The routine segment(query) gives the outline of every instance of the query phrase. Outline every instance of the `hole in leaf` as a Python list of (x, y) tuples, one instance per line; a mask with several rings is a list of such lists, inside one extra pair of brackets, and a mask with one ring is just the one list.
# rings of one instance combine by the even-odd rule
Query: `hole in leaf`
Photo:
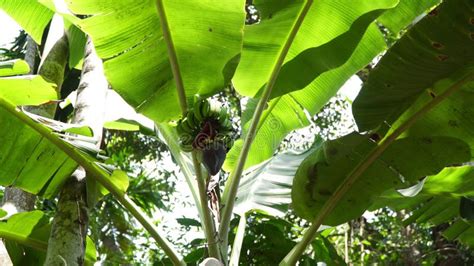
[(428, 89), (428, 94), (433, 98), (435, 98), (437, 95), (436, 96), (435, 92), (431, 91), (433, 90)]
[(444, 61), (448, 60), (449, 57), (447, 55), (443, 54), (439, 54), (438, 53), (437, 58), (439, 61)]
[(245, 7), (246, 13), (246, 24), (249, 25), (255, 24), (260, 22), (260, 14), (256, 7), (251, 3), (247, 3)]
[(425, 137), (421, 139), (424, 144), (432, 144), (433, 142), (433, 140), (432, 139), (428, 137)]
[(381, 138), (381, 137), (378, 133), (374, 133), (370, 135), (369, 138), (375, 142), (379, 142)]
[(432, 42), (432, 45), (434, 48), (439, 50), (444, 49), (444, 45), (443, 45), (440, 43), (436, 42)]
[(433, 17), (437, 16), (439, 12), (438, 13), (438, 8), (436, 8), (434, 9), (428, 13), (429, 16), (433, 16)]

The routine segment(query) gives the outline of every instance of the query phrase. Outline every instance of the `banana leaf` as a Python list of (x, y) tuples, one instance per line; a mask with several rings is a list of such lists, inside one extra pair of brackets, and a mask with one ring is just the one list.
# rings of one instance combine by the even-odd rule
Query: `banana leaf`
[[(158, 122), (166, 121), (178, 118), (181, 112), (172, 72), (156, 6), (156, 1), (150, 0), (140, 2), (127, 0), (100, 2), (89, 0), (80, 0), (68, 1), (66, 10), (56, 5), (55, 1), (41, 0), (44, 5), (61, 14), (68, 20), (89, 35), (92, 39), (98, 54), (103, 60), (105, 73), (110, 84), (127, 102), (139, 112)], [(221, 2), (207, 0), (198, 2), (188, 0), (179, 2), (169, 1), (164, 2), (164, 8), (167, 15), (165, 19), (169, 25), (174, 48), (176, 51), (188, 101), (192, 102), (194, 94), (211, 95), (220, 91), (229, 84), (239, 60), (242, 41), (242, 31), (245, 19), (244, 2), (236, 0)]]
[[(303, 163), (298, 171), (293, 188), (293, 205), (300, 215), (309, 219), (314, 218), (325, 204), (330, 204), (332, 212), (322, 214), (323, 222), (329, 224), (339, 224), (356, 217), (369, 207), (380, 194), (391, 188), (405, 188), (414, 184), (428, 175), (434, 175), (445, 167), (470, 161), (473, 147), (472, 121), (469, 117), (472, 110), (473, 83), (474, 77), (472, 41), (466, 32), (473, 32), (474, 26), (469, 23), (474, 5), (473, 1), (461, 0), (454, 0), (445, 2), (413, 27), (389, 50), (370, 74), (368, 80), (353, 104), (353, 112), (360, 131), (372, 130), (367, 134), (354, 134), (326, 143)], [(331, 155), (333, 149), (337, 155)], [(336, 158), (331, 161), (331, 156)]]

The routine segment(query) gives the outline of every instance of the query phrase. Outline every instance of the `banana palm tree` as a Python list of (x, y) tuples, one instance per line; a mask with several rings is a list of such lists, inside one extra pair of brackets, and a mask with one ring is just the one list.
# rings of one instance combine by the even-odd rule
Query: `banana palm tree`
[[(355, 218), (384, 198), (387, 205), (404, 193), (399, 189), (413, 188), (412, 207), (440, 200), (457, 211), (444, 214), (439, 220), (456, 220), (456, 229), (464, 229), (451, 237), (469, 241), (470, 224), (462, 219), (472, 219), (472, 190), (462, 190), (454, 186), (435, 187), (440, 175), (448, 175), (451, 182), (463, 182), (470, 178), (472, 142), (470, 114), (473, 75), (472, 28), (472, 2), (468, 0), (448, 0), (438, 6), (439, 1), (408, 1), (388, 0), (354, 3), (350, 1), (235, 1), (218, 2), (212, 1), (144, 1), (137, 3), (124, 0), (104, 3), (93, 1), (69, 1), (62, 6), (56, 1), (1, 1), (0, 6), (17, 20), (38, 44), (53, 15), (64, 19), (68, 34), (56, 41), (69, 44), (67, 62), (70, 67), (79, 67), (84, 60), (82, 80), (84, 90), (95, 82), (86, 81), (90, 53), (82, 53), (88, 34), (98, 57), (93, 66), (102, 61), (106, 79), (100, 79), (100, 86), (109, 84), (132, 107), (155, 122), (158, 135), (167, 145), (180, 167), (192, 193), (206, 238), (208, 256), (225, 264), (237, 264), (239, 248), (244, 237), (245, 223), (243, 218), (232, 248), (228, 241), (230, 222), (235, 213), (243, 217), (253, 208), (277, 212), (290, 203), (296, 214), (312, 223), (292, 250), (281, 259), (281, 265), (294, 265), (312, 244), (322, 225), (335, 226)], [(70, 175), (80, 166), (99, 192), (107, 190), (142, 224), (174, 264), (181, 265), (185, 262), (154, 224), (127, 195), (128, 180), (125, 173), (105, 167), (93, 146), (83, 142), (99, 136), (95, 127), (73, 126), (45, 119), (44, 114), (55, 112), (55, 104), (64, 78), (62, 63), (54, 66), (56, 71), (39, 72), (36, 76), (15, 76), (0, 80), (0, 122), (10, 125), (9, 130), (0, 130), (0, 138), (10, 143), (22, 143), (21, 149), (0, 148), (0, 155), (28, 160), (4, 160), (0, 166), (8, 175), (0, 180), (3, 185), (13, 185), (31, 193), (51, 197), (61, 191), (61, 207), (70, 210), (69, 200), (76, 203), (76, 225), (69, 255), (57, 253), (61, 230), (61, 211), (56, 215), (48, 244), (35, 238), (40, 227), (47, 231), (44, 213), (35, 211), (12, 217), (2, 226), (12, 239), (37, 249), (48, 249), (47, 261), (58, 260), (71, 264), (82, 262), (86, 220), (86, 196), (67, 192), (80, 183), (71, 182)], [(372, 71), (352, 107), (358, 130), (336, 139), (325, 141), (317, 139), (311, 149), (299, 154), (276, 154), (282, 141), (291, 131), (311, 125), (308, 115), (316, 114), (351, 76), (384, 52), (382, 59)], [(198, 103), (222, 91), (231, 85), (246, 102), (240, 120), (241, 135), (232, 146), (224, 140), (233, 138), (225, 109), (217, 116), (219, 107), (203, 111)], [(207, 185), (212, 175), (219, 170), (207, 156), (220, 160), (225, 156), (222, 169), (230, 173), (222, 188), (223, 194), (218, 201)], [(8, 76), (26, 73), (23, 62), (17, 61), (4, 71)], [(42, 116), (17, 111), (16, 106), (42, 105)], [(23, 217), (30, 217), (29, 227), (12, 234), (15, 223)], [(96, 100), (102, 101), (102, 93), (78, 102), (77, 109)], [(202, 143), (221, 145), (208, 155)], [(387, 51), (387, 36), (393, 36), (397, 39)], [(129, 120), (123, 127), (137, 129), (137, 123)], [(258, 191), (248, 184), (270, 184)], [(83, 120), (100, 119), (100, 113), (94, 113)], [(279, 166), (286, 164), (276, 175), (270, 165)], [(252, 20), (246, 19), (245, 9), (251, 12)], [(65, 59), (63, 52), (54, 58)], [(32, 84), (39, 89), (32, 93)]]

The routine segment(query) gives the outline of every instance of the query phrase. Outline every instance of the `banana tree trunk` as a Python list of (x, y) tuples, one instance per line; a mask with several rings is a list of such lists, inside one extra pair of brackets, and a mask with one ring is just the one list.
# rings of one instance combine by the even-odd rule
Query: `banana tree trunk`
[[(64, 23), (61, 17), (55, 16), (52, 21), (51, 24), (41, 58), (38, 69), (38, 74), (48, 81), (56, 84), (56, 91), (59, 97), (62, 84), (64, 80), (64, 75), (69, 53), (69, 45), (67, 36), (65, 33)], [(34, 41), (30, 36), (27, 36), (27, 47), (25, 55), (25, 59), (30, 69), (30, 74), (35, 74), (37, 62), (35, 61), (38, 50), (38, 47)], [(56, 103), (50, 103), (37, 106), (24, 106), (23, 108), (29, 112), (49, 118), (53, 118), (56, 111)]]
[[(82, 265), (84, 261), (85, 247), (88, 222), (88, 210), (87, 201), (86, 184), (85, 180), (86, 174), (80, 166), (71, 177), (64, 185), (59, 197), (58, 209), (54, 218), (50, 238), (48, 242), (48, 250), (45, 265)], [(102, 136), (102, 130), (108, 84), (103, 73), (102, 62), (95, 52), (92, 42), (88, 39), (85, 51), (85, 55), (81, 79), (77, 92), (77, 97), (74, 116), (72, 122), (86, 125), (91, 127), (98, 147)]]

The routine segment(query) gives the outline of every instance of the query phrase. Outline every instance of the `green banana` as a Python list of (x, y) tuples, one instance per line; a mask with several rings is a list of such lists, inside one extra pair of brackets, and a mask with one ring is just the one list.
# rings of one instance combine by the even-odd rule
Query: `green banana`
[(225, 120), (221, 125), (221, 128), (225, 129), (223, 130), (231, 131), (232, 129), (232, 123), (230, 119)]
[(187, 117), (186, 117), (180, 121), (180, 123), (182, 126), (183, 134), (191, 134), (193, 130), (192, 127), (189, 126)]
[(180, 120), (177, 124), (176, 129), (178, 136), (182, 135), (184, 132), (181, 121)]
[(188, 133), (193, 134), (197, 128), (198, 129), (200, 127), (200, 123), (196, 118), (194, 112), (188, 112), (187, 117), (187, 122), (189, 126), (191, 129), (190, 133), (189, 131)]
[(195, 117), (199, 122), (203, 122), (205, 119), (204, 113), (202, 111), (202, 105), (205, 104), (203, 103), (208, 101), (199, 100), (195, 102), (193, 108), (193, 112), (195, 116)]
[(219, 113), (218, 122), (222, 125), (225, 121), (229, 120), (228, 114), (227, 113), (227, 109), (224, 109), (222, 108)]
[(195, 137), (202, 129), (204, 122), (211, 121), (214, 127), (215, 125), (218, 135), (213, 139), (209, 139), (208, 141), (220, 143), (226, 147), (226, 149), (230, 149), (232, 145), (233, 133), (232, 122), (227, 109), (222, 107), (221, 104), (216, 101), (211, 101), (207, 99), (201, 99), (197, 98), (192, 108), (188, 111), (186, 115), (178, 121), (176, 128), (179, 138), (179, 144), (182, 150), (186, 152), (190, 152), (194, 149), (193, 144)]
[(180, 146), (183, 151), (187, 152), (191, 152), (193, 149), (192, 143), (188, 143), (182, 142), (180, 140)]
[(210, 110), (210, 105), (208, 100), (203, 100), (200, 105), (200, 112), (204, 118), (207, 118), (209, 116)]

